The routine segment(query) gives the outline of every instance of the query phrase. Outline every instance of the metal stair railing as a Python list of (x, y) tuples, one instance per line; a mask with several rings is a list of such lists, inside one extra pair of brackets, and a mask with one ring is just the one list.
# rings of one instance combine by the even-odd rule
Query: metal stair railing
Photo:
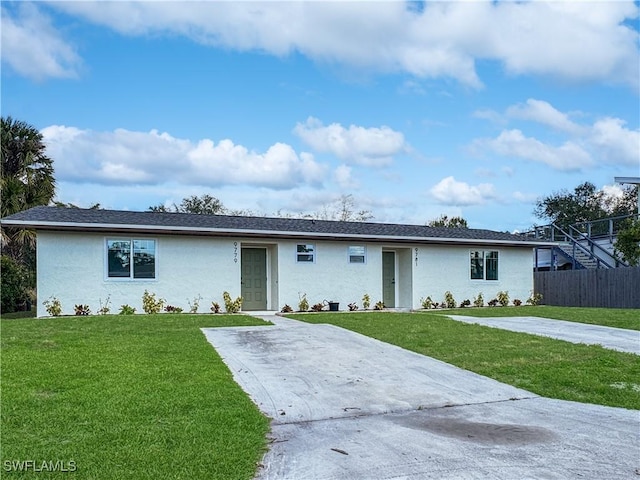
[(575, 223), (577, 224), (572, 225), (575, 229), (590, 238), (598, 237), (602, 238), (606, 237), (609, 241), (612, 244), (618, 231), (620, 230), (626, 220), (634, 218), (640, 218), (640, 215), (636, 214), (626, 215), (606, 218), (602, 219)]

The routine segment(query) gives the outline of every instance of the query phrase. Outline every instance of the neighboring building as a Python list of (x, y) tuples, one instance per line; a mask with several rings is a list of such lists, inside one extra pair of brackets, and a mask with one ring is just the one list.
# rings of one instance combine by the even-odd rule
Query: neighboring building
[(73, 314), (75, 304), (88, 304), (93, 312), (110, 296), (112, 313), (125, 303), (142, 312), (141, 298), (145, 288), (173, 305), (188, 309), (188, 301), (202, 295), (199, 312), (208, 312), (212, 301), (222, 303), (222, 293), (227, 290), (232, 297), (243, 296), (243, 311), (278, 310), (287, 304), (296, 309), (301, 295), (306, 294), (310, 305), (325, 301), (339, 302), (343, 311), (351, 301), (361, 305), (363, 294), (369, 294), (372, 306), (381, 299), (387, 307), (420, 308), (420, 299), (430, 295), (434, 301), (443, 302), (445, 291), (451, 291), (458, 303), (482, 292), (487, 302), (499, 291), (508, 291), (511, 299), (527, 300), (533, 288), (533, 247), (546, 244), (522, 236), (485, 230), (374, 223), (343, 222), (300, 219), (121, 211), (51, 207), (37, 207), (2, 219), (5, 226), (35, 229), (37, 233), (37, 270), (38, 316), (46, 315), (42, 302), (53, 295), (60, 300), (65, 314)]

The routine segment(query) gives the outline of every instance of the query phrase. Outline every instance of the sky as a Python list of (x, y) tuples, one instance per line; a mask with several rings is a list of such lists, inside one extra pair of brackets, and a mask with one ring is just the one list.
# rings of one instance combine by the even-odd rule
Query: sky
[(326, 210), (344, 195), (352, 195), (358, 210), (369, 210), (377, 222), (423, 224), (442, 215), (465, 217), (470, 227), (519, 232), (545, 222), (533, 215), (536, 200), (588, 181), (614, 195), (619, 192), (614, 176), (640, 176), (640, 68), (639, 3), (621, 1), (591, 2), (453, 2), (166, 2), (1, 2), (1, 113), (40, 129), (55, 169), (58, 201), (88, 207), (97, 203), (109, 209), (146, 210), (153, 205), (178, 203), (186, 196), (208, 194), (219, 198), (227, 208), (262, 215), (301, 215)]

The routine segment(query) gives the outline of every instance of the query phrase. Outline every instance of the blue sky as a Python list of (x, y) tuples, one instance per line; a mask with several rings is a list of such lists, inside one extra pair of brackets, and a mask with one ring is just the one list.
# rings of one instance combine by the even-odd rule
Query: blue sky
[(278, 212), (295, 215), (322, 211), (343, 195), (352, 194), (359, 209), (371, 210), (375, 221), (422, 224), (443, 214), (464, 216), (471, 227), (516, 231), (541, 222), (532, 215), (536, 198), (589, 181), (615, 195), (614, 176), (640, 176), (640, 58), (637, 2), (446, 2), (428, 3), (378, 2), (156, 2), (2, 2), (2, 114), (26, 121), (42, 131), (56, 170), (58, 200), (86, 207), (99, 202), (104, 208), (146, 210), (150, 205), (178, 203), (184, 196), (208, 194), (218, 197), (228, 208), (270, 215)]

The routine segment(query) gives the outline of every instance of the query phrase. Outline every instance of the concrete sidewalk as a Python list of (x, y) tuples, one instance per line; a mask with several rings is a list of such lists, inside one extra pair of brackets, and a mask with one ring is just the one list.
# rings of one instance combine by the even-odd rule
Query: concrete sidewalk
[(611, 349), (640, 355), (640, 331), (616, 328), (536, 317), (475, 317), (455, 315), (447, 315), (452, 319), (463, 322), (482, 325), (491, 327), (560, 339), (574, 343), (595, 344)]
[(270, 450), (264, 457), (259, 475), (261, 479), (434, 479), (593, 478), (606, 479), (634, 477), (640, 466), (640, 412), (621, 409), (546, 399), (433, 359), (331, 325), (313, 325), (279, 317), (263, 316), (276, 326), (203, 329), (205, 335), (226, 362), (237, 381), (264, 413), (273, 418)]

